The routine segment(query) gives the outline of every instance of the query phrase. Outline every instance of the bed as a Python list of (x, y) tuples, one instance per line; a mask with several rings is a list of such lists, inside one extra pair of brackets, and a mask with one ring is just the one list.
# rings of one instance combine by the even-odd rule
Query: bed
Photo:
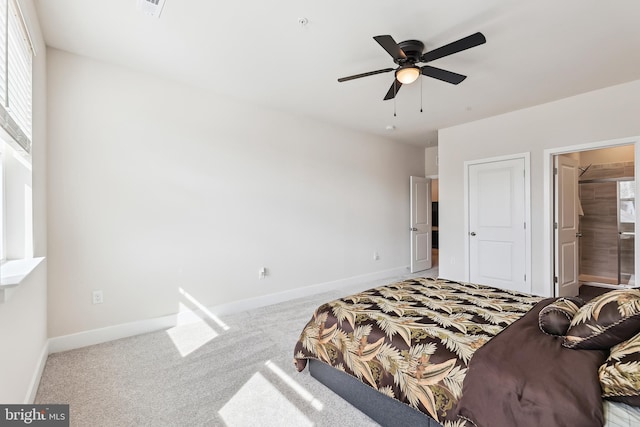
[[(303, 329), (294, 350), (294, 364), (299, 372), (308, 365), (312, 375), (380, 424), (387, 426), (399, 425), (461, 427), (491, 425), (566, 425), (603, 426), (606, 418), (639, 420), (634, 407), (620, 403), (603, 405), (600, 368), (608, 363), (609, 349), (586, 349), (581, 347), (597, 344), (592, 337), (586, 340), (550, 334), (541, 329), (543, 315), (550, 313), (552, 320), (573, 321), (563, 311), (558, 318), (558, 298), (547, 299), (481, 285), (429, 278), (413, 278), (352, 295), (321, 305)], [(627, 317), (635, 322), (626, 322), (625, 341), (630, 329), (640, 333), (640, 291), (637, 312)], [(569, 331), (578, 330), (583, 326), (591, 331), (595, 326), (578, 324)]]

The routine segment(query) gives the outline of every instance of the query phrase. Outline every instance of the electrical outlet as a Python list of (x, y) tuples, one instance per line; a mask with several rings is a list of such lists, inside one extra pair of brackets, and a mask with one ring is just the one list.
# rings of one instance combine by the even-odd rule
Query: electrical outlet
[(94, 290), (92, 294), (92, 298), (93, 304), (102, 304), (103, 302), (103, 291), (101, 290)]
[(374, 251), (373, 258), (373, 259), (377, 261), (378, 260), (380, 259), (379, 253), (376, 251), (375, 253)]

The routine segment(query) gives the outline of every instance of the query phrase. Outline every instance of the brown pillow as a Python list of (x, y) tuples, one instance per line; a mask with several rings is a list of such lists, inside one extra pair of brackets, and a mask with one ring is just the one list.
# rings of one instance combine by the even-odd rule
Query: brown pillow
[(593, 299), (580, 308), (574, 316), (563, 342), (564, 347), (582, 349), (608, 349), (613, 346), (627, 340), (640, 332), (640, 290), (635, 289), (617, 290), (608, 292)]
[(561, 336), (565, 336), (573, 318), (578, 311), (585, 303), (581, 298), (575, 297), (563, 297), (558, 299), (554, 302), (544, 307), (539, 314), (539, 328), (545, 333), (550, 335)]
[(640, 383), (640, 333), (630, 339), (619, 344), (613, 347), (609, 356), (605, 362), (599, 369), (599, 378), (602, 390), (602, 397), (609, 400), (625, 403), (634, 406), (640, 406), (640, 389), (638, 386)]

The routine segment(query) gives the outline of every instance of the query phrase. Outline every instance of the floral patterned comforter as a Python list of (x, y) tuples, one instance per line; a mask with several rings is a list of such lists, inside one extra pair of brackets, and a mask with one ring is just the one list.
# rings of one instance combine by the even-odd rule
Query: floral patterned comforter
[(327, 303), (318, 308), (302, 332), (294, 350), (294, 362), (298, 371), (302, 371), (310, 358), (320, 360), (359, 379), (384, 394), (401, 401), (429, 415), (446, 426), (459, 425), (452, 410), (461, 396), (468, 364), (474, 352), (506, 327), (529, 311), (542, 298), (481, 285), (454, 282), (441, 279), (415, 278), (369, 290)]

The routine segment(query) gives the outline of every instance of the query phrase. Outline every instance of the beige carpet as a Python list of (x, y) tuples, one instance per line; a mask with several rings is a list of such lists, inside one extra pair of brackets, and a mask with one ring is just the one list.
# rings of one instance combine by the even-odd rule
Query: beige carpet
[[(352, 293), (357, 290), (400, 280), (400, 276), (392, 280), (373, 282), (346, 289), (227, 316), (218, 320), (205, 317), (200, 321), (165, 330), (55, 354), (49, 356), (34, 403), (69, 403), (72, 426), (309, 426), (373, 426), (377, 424), (311, 377), (307, 370), (299, 374), (293, 367), (293, 350), (299, 334), (317, 306), (324, 302)], [(437, 267), (426, 272), (425, 276), (437, 277)]]

